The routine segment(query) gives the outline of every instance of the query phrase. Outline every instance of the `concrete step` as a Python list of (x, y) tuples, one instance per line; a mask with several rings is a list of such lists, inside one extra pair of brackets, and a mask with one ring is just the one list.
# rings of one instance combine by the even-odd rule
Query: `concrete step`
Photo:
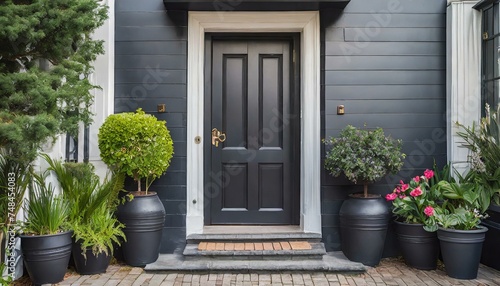
[(329, 252), (322, 256), (320, 260), (297, 259), (285, 260), (256, 260), (234, 259), (230, 260), (209, 258), (209, 257), (200, 256), (196, 259), (186, 259), (185, 255), (177, 254), (161, 254), (156, 262), (147, 265), (144, 270), (149, 273), (163, 273), (178, 272), (201, 273), (232, 273), (279, 272), (317, 272), (350, 273), (360, 273), (365, 272), (367, 268), (363, 264), (350, 261), (344, 256), (342, 252)]

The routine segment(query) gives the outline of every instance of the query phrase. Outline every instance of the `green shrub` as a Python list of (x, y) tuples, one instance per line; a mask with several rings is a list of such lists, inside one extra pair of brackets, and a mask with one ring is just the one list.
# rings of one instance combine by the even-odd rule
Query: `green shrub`
[(350, 125), (343, 129), (338, 137), (329, 139), (324, 141), (328, 149), (326, 153), (325, 164), (325, 168), (334, 176), (338, 176), (344, 174), (346, 178), (355, 183), (361, 182), (364, 186), (364, 196), (368, 197), (367, 185), (380, 179), (388, 173), (396, 173), (401, 169), (405, 155), (401, 151), (402, 141), (385, 136), (382, 128), (378, 128), (374, 130), (359, 129)]
[(165, 121), (160, 121), (155, 117), (144, 112), (139, 108), (135, 113), (131, 112), (110, 115), (105, 121), (99, 130), (98, 142), (102, 160), (113, 170), (120, 173), (124, 173), (133, 178), (138, 184), (138, 191), (141, 192), (141, 179), (145, 179), (146, 183), (145, 191), (147, 192), (152, 182), (166, 171), (169, 166), (173, 153), (173, 143)]

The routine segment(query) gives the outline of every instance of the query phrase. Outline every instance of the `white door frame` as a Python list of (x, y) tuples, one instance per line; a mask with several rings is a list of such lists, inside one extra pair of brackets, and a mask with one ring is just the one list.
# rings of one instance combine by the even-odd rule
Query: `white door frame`
[[(204, 219), (204, 206), (209, 203), (204, 199), (204, 184), (203, 143), (197, 144), (195, 137), (204, 135), (204, 46), (205, 32), (297, 32), (301, 34), (301, 95), (301, 136), (300, 197), (300, 226), (304, 232), (321, 234), (320, 165), (321, 138), (320, 133), (320, 24), (318, 11), (306, 11), (304, 12), (189, 12), (188, 31), (188, 65), (187, 88), (187, 192), (186, 235), (203, 233)], [(201, 140), (210, 140), (208, 137)]]

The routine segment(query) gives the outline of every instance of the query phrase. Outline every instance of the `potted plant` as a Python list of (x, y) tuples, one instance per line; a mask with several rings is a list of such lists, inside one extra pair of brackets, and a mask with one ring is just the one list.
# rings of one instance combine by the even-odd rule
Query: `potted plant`
[(436, 188), (430, 188), (429, 182), (434, 176), (434, 171), (427, 169), (422, 176), (413, 177), (407, 184), (400, 180), (400, 184), (390, 193), (386, 195), (386, 200), (392, 202), (392, 212), (396, 216), (395, 225), (396, 234), (405, 263), (410, 266), (418, 269), (427, 270), (436, 269), (439, 250), (439, 242), (435, 232), (426, 232), (423, 227), (430, 218), (435, 202), (440, 199), (439, 192)]
[(105, 273), (112, 257), (115, 245), (120, 245), (122, 240), (126, 238), (122, 230), (124, 225), (119, 222), (107, 205), (103, 204), (99, 208), (94, 210), (89, 216), (87, 221), (78, 220), (71, 223), (74, 234), (74, 241), (72, 249), (73, 258), (75, 263), (75, 267), (78, 273), (82, 275), (89, 275)]
[(348, 125), (343, 129), (338, 137), (329, 139), (324, 141), (328, 148), (325, 160), (325, 168), (334, 176), (344, 175), (347, 179), (356, 184), (359, 183), (363, 184), (363, 194), (352, 194), (342, 205), (340, 210), (341, 248), (348, 259), (371, 266), (377, 265), (381, 259), (390, 215), (390, 211), (381, 195), (368, 193), (368, 185), (380, 179), (387, 174), (398, 172), (402, 166), (405, 155), (401, 151), (402, 142), (385, 135), (381, 127), (373, 130), (361, 129)]
[(469, 150), (469, 154), (468, 158), (470, 169), (465, 178), (467, 182), (474, 183), (480, 196), (479, 199), (482, 205), (489, 209), (485, 210), (489, 216), (481, 222), (490, 229), (486, 234), (481, 261), (484, 264), (494, 268), (500, 270), (500, 250), (497, 245), (500, 238), (500, 165), (497, 163), (500, 162), (500, 104), (495, 110), (491, 111), (490, 106), (486, 103), (485, 110), (485, 117), (481, 118), (480, 124), (473, 123), (472, 127), (467, 127), (459, 123), (456, 124), (462, 129), (457, 133), (464, 141), (463, 146)]
[(13, 160), (10, 157), (9, 151), (0, 147), (0, 262), (6, 264), (4, 271), (0, 271), (0, 274), (4, 274), (9, 276), (13, 280), (20, 278), (23, 274), (23, 264), (20, 243), (20, 239), (18, 235), (17, 218), (19, 210), (22, 208), (22, 202), (28, 185), (30, 181), (30, 173), (32, 168), (30, 164)]
[(114, 214), (118, 201), (118, 192), (123, 186), (123, 175), (113, 175), (108, 181), (107, 177), (102, 184), (99, 178), (95, 173), (93, 165), (86, 163), (64, 163), (52, 159), (44, 154), (43, 156), (49, 165), (48, 171), (54, 172), (61, 187), (64, 199), (69, 202), (69, 224), (74, 233), (73, 240), (72, 252), (76, 270), (79, 274), (86, 275), (105, 273), (111, 259), (115, 245), (120, 245), (125, 236), (122, 230), (124, 225), (118, 222)]
[(441, 181), (437, 184), (437, 188), (441, 193), (445, 201), (440, 205), (433, 207), (429, 207), (427, 214), (429, 217), (424, 228), (428, 231), (437, 231), (437, 235), (440, 242), (441, 251), (447, 275), (454, 278), (461, 279), (476, 279), (482, 250), (482, 245), (488, 228), (480, 225), (481, 220), (484, 216), (481, 210), (485, 208), (481, 203), (480, 197), (475, 184), (466, 182), (461, 178), (460, 183), (455, 182)]
[(67, 202), (59, 195), (55, 195), (53, 184), (47, 184), (46, 179), (49, 173), (45, 172), (41, 174), (31, 174), (32, 179), (29, 188), (28, 200), (25, 202), (24, 209), (26, 216), (26, 221), (23, 227), (23, 233), (21, 236), (21, 245), (25, 266), (34, 285), (51, 284), (57, 283), (63, 280), (68, 264), (70, 258), (72, 241), (71, 238), (73, 232), (69, 230), (68, 226), (66, 222), (69, 214), (69, 207)]
[(139, 108), (135, 113), (131, 112), (109, 115), (99, 130), (98, 142), (102, 160), (115, 172), (125, 174), (133, 178), (137, 185), (137, 189), (130, 193), (125, 203), (118, 206), (117, 217), (125, 226), (124, 230), (127, 240), (122, 246), (123, 258), (126, 263), (133, 266), (142, 266), (157, 261), (165, 217), (165, 211), (163, 205), (155, 192), (150, 192), (149, 188), (154, 180), (161, 176), (168, 169), (173, 153), (173, 143), (165, 121), (160, 121), (155, 117), (146, 113)]

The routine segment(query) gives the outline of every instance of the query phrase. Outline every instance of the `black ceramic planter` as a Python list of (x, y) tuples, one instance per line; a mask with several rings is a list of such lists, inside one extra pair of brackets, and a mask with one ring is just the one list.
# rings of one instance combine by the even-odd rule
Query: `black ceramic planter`
[(34, 285), (50, 284), (54, 284), (63, 280), (67, 269), (71, 253), (72, 243), (72, 231), (68, 231), (59, 234), (51, 235), (33, 236), (21, 235), (21, 244), (24, 262), (30, 277)]
[(500, 270), (500, 248), (498, 247), (498, 243), (500, 240), (500, 205), (491, 204), (487, 212), (489, 217), (483, 220), (481, 223), (489, 229), (486, 234), (482, 252), (481, 263), (498, 270)]
[(165, 210), (161, 201), (155, 193), (149, 193), (148, 195), (138, 196), (134, 196), (133, 200), (128, 201), (124, 204), (119, 206), (116, 213), (117, 219), (125, 225), (123, 231), (126, 237), (127, 241), (122, 244), (122, 253), (124, 262), (132, 266), (144, 266), (149, 263), (155, 262), (159, 255), (159, 251), (165, 218)]
[(340, 216), (341, 248), (347, 258), (352, 261), (359, 262), (369, 266), (376, 266), (380, 261), (383, 251), (389, 220), (391, 215), (388, 207), (384, 199), (379, 196), (366, 198), (351, 195), (349, 199), (342, 204), (339, 215)]
[(459, 279), (476, 279), (478, 271), (482, 249), (483, 242), (485, 238), (485, 235), (488, 230), (485, 226), (481, 226), (475, 230), (459, 230), (439, 228), (437, 232), (438, 238), (440, 242), (442, 256), (446, 272), (448, 276)]
[(395, 221), (396, 233), (401, 252), (406, 264), (411, 267), (423, 270), (431, 270), (436, 269), (439, 252), (439, 241), (436, 232), (429, 232), (425, 231), (422, 224), (412, 224)]
[(82, 254), (81, 243), (77, 242), (73, 242), (72, 249), (72, 253), (75, 266), (77, 272), (82, 275), (89, 275), (105, 273), (110, 262), (112, 256), (104, 253), (99, 253), (96, 257), (93, 253), (90, 247), (85, 251), (85, 256)]

